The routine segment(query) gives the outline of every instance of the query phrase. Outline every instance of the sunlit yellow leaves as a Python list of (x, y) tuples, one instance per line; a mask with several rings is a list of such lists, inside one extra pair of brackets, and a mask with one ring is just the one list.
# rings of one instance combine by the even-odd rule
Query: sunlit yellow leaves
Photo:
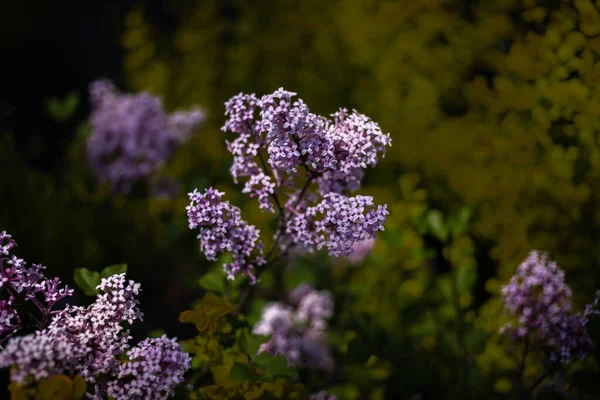
[(179, 319), (182, 323), (194, 323), (199, 332), (206, 332), (204, 331), (215, 332), (219, 326), (219, 319), (232, 311), (232, 307), (231, 304), (224, 301), (210, 292), (207, 292), (203, 298), (200, 304), (195, 307), (194, 310), (186, 310), (181, 313)]

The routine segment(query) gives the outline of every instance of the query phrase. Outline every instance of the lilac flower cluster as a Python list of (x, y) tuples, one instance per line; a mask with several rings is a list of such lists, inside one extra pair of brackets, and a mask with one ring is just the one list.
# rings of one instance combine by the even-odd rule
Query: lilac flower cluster
[(116, 190), (127, 192), (133, 183), (147, 176), (159, 167), (172, 153), (176, 146), (187, 140), (189, 134), (205, 120), (204, 112), (198, 108), (188, 111), (166, 115), (161, 100), (146, 93), (135, 95), (118, 93), (113, 84), (105, 79), (91, 83), (90, 93), (93, 110), (90, 120), (93, 129), (87, 144), (88, 160), (101, 180), (111, 183)]
[(518, 318), (517, 325), (510, 323), (501, 328), (501, 333), (510, 334), (514, 340), (522, 341), (534, 334), (540, 342), (551, 347), (552, 351), (550, 355), (551, 360), (565, 363), (575, 359), (584, 359), (594, 348), (594, 344), (589, 335), (587, 328), (588, 319), (589, 315), (597, 313), (592, 305), (588, 306), (584, 313), (574, 313), (571, 309), (571, 290), (564, 281), (564, 271), (544, 253), (532, 251), (527, 258), (519, 267), (515, 275), (508, 284), (502, 290), (502, 294), (505, 305), (505, 309), (509, 314)]
[(309, 368), (330, 370), (333, 366), (333, 360), (325, 342), (326, 320), (332, 317), (334, 305), (330, 293), (326, 291), (317, 291), (309, 285), (301, 285), (290, 294), (290, 306), (279, 303), (273, 303), (265, 307), (261, 319), (254, 328), (253, 333), (260, 335), (270, 335), (269, 340), (260, 347), (259, 352), (266, 351), (272, 355), (280, 354), (284, 355), (290, 364)]
[(109, 382), (107, 390), (107, 395), (117, 400), (136, 399), (143, 400), (147, 399), (156, 400), (162, 400), (174, 395), (174, 388), (183, 381), (183, 374), (190, 368), (191, 358), (174, 339), (169, 339), (164, 335), (160, 338), (144, 340), (127, 352), (129, 361), (119, 365), (116, 379)]
[(341, 109), (332, 115), (333, 121), (312, 113), (302, 99), (292, 100), (296, 93), (280, 89), (259, 99), (253, 94), (248, 95), (241, 93), (225, 103), (227, 120), (221, 130), (237, 133), (238, 137), (233, 141), (228, 143), (228, 148), (234, 156), (234, 162), (231, 171), (236, 182), (239, 177), (254, 175), (264, 167), (265, 159), (260, 156), (261, 163), (257, 162), (257, 157), (262, 150), (267, 152), (266, 161), (273, 170), (273, 177), (267, 177), (268, 184), (280, 188), (290, 184), (296, 177), (300, 168), (304, 168), (320, 185), (323, 194), (333, 191), (338, 193), (351, 192), (359, 188), (364, 169), (375, 166), (380, 158), (384, 156), (386, 146), (391, 145), (390, 135), (383, 134), (378, 125), (367, 117), (354, 111), (350, 115), (346, 109)]
[(366, 240), (373, 237), (376, 231), (384, 229), (383, 224), (388, 214), (387, 205), (375, 207), (371, 196), (362, 196), (348, 197), (332, 192), (324, 196), (322, 201), (317, 206), (307, 208), (305, 212), (296, 216), (288, 222), (288, 231), (294, 239), (308, 248), (313, 244), (319, 249), (326, 245), (331, 256), (346, 256), (351, 254), (355, 243)]
[(118, 399), (164, 399), (171, 395), (175, 386), (182, 381), (182, 375), (190, 367), (190, 358), (173, 339), (147, 339), (128, 352), (130, 360), (122, 364), (116, 357), (128, 348), (131, 337), (122, 324), (131, 324), (142, 317), (136, 298), (140, 290), (140, 284), (126, 279), (124, 273), (103, 279), (98, 287), (101, 292), (94, 303), (87, 307), (70, 306), (55, 314), (49, 325), (31, 334), (11, 338), (0, 354), (0, 368), (11, 368), (11, 380), (23, 385), (30, 376), (35, 381), (59, 374), (80, 375), (89, 383), (96, 383), (94, 397), (98, 399), (105, 398), (107, 394)]
[[(42, 271), (45, 267), (38, 264), (34, 264), (28, 267), (24, 260), (10, 254), (11, 250), (16, 246), (16, 242), (4, 231), (0, 231), (0, 289), (2, 297), (0, 301), (0, 345), (4, 344), (13, 335), (25, 327), (38, 328), (49, 322), (51, 317), (58, 312), (51, 309), (61, 300), (72, 295), (73, 291), (66, 286), (61, 289), (59, 278), (46, 279)], [(27, 305), (31, 305), (38, 315), (24, 311)]]
[(222, 201), (223, 193), (209, 187), (203, 194), (196, 190), (189, 194), (192, 203), (186, 207), (190, 229), (199, 229), (198, 239), (200, 239), (201, 249), (209, 260), (216, 261), (218, 254), (227, 251), (233, 253), (233, 262), (224, 266), (231, 280), (237, 273), (250, 276), (253, 282), (256, 280), (252, 271), (257, 266), (263, 265), (266, 261), (262, 255), (262, 243), (259, 239), (260, 231), (242, 219), (239, 208), (231, 205), (228, 201)]
[[(309, 251), (327, 247), (331, 256), (345, 256), (352, 253), (354, 244), (373, 238), (376, 232), (383, 229), (383, 223), (388, 215), (387, 206), (375, 206), (370, 196), (348, 197), (348, 194), (358, 189), (366, 168), (375, 166), (391, 142), (389, 134), (383, 134), (378, 125), (367, 117), (354, 111), (350, 115), (346, 109), (341, 109), (332, 115), (333, 120), (311, 113), (302, 99), (292, 100), (296, 93), (280, 89), (259, 99), (256, 95), (240, 93), (225, 103), (227, 120), (221, 130), (236, 133), (236, 139), (225, 142), (234, 159), (230, 170), (236, 184), (242, 177), (246, 180), (242, 192), (257, 200), (262, 211), (278, 212), (279, 230), (266, 258), (278, 257), (291, 251), (298, 242)], [(200, 225), (196, 220), (202, 221), (201, 243), (208, 259), (214, 259), (214, 246), (232, 247), (222, 237), (229, 237), (230, 224), (213, 216), (214, 212), (208, 209), (198, 210), (196, 204), (202, 196), (196, 191), (190, 194), (191, 204), (188, 208), (191, 229)], [(239, 271), (245, 274), (267, 261), (260, 257), (258, 262), (249, 262), (247, 254), (237, 258), (233, 266), (225, 267), (231, 278)], [(252, 249), (255, 242), (251, 236), (250, 242), (237, 241), (242, 249)], [(298, 182), (304, 179), (301, 189), (297, 189)], [(222, 207), (232, 208), (227, 202)]]

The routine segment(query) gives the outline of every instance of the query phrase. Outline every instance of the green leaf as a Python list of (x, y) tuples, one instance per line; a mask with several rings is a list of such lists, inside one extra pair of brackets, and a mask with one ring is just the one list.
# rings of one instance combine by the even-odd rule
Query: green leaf
[(248, 379), (252, 375), (248, 365), (235, 362), (231, 368), (229, 375), (229, 379), (233, 382), (237, 383), (241, 383)]
[(248, 332), (248, 328), (244, 328), (239, 331), (239, 334), (237, 344), (238, 349), (245, 354), (251, 357), (257, 354), (259, 348), (266, 338), (267, 337), (262, 336), (254, 335)]
[(79, 104), (79, 96), (77, 92), (72, 92), (66, 96), (63, 100), (56, 98), (52, 98), (46, 101), (46, 110), (51, 117), (60, 122), (64, 121), (70, 118), (73, 114), (77, 108)]
[(99, 272), (89, 270), (85, 268), (76, 268), (74, 274), (74, 280), (76, 284), (86, 295), (91, 296), (95, 296), (100, 292), (95, 288), (100, 284), (101, 278)]
[(444, 219), (443, 215), (440, 211), (436, 210), (430, 210), (427, 216), (427, 220), (430, 232), (434, 235), (439, 239), (444, 242), (448, 239), (448, 233), (446, 228), (444, 224)]
[(114, 275), (118, 274), (122, 274), (127, 272), (127, 264), (115, 264), (104, 268), (100, 273), (101, 278), (107, 278)]
[(213, 292), (219, 294), (223, 294), (225, 291), (225, 279), (224, 272), (219, 268), (217, 268), (205, 274), (199, 279), (198, 284), (203, 288), (208, 291)]
[(287, 361), (283, 355), (279, 354), (274, 357), (265, 352), (263, 352), (258, 355), (251, 360), (260, 368), (263, 369), (268, 373), (275, 379), (280, 378), (288, 378), (297, 376), (297, 371), (295, 367), (289, 366)]

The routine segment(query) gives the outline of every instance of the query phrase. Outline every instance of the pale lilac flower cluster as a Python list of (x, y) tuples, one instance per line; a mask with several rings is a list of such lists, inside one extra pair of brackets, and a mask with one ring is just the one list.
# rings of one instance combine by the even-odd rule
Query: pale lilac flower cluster
[(260, 231), (242, 219), (239, 208), (231, 205), (228, 201), (222, 201), (223, 193), (210, 188), (201, 193), (196, 190), (189, 194), (192, 203), (187, 207), (187, 212), (190, 229), (198, 229), (201, 248), (208, 260), (216, 261), (219, 253), (226, 252), (233, 252), (233, 262), (224, 266), (231, 280), (237, 274), (247, 275), (255, 282), (253, 268), (265, 264), (265, 260), (262, 254), (262, 243), (259, 239)]
[(11, 368), (11, 380), (23, 385), (30, 376), (34, 381), (58, 374), (80, 375), (89, 383), (96, 383), (93, 398), (106, 398), (105, 394), (121, 399), (163, 399), (171, 395), (175, 386), (182, 381), (182, 375), (189, 367), (189, 356), (183, 352), (176, 342), (165, 338), (145, 340), (128, 352), (131, 361), (123, 363), (116, 358), (128, 348), (131, 337), (123, 325), (142, 318), (136, 297), (141, 289), (139, 283), (126, 279), (124, 273), (103, 279), (98, 287), (101, 292), (89, 307), (70, 306), (55, 315), (49, 326), (32, 334), (12, 338), (0, 353), (0, 368)]
[[(49, 279), (45, 278), (42, 271), (45, 267), (38, 264), (27, 266), (24, 260), (10, 255), (10, 251), (16, 246), (16, 242), (4, 231), (0, 231), (0, 238), (0, 346), (17, 332), (26, 327), (39, 329), (45, 324), (49, 323), (50, 319), (57, 311), (51, 310), (59, 301), (71, 295), (74, 291), (67, 286), (61, 288), (59, 278)], [(27, 306), (30, 311), (24, 312)], [(35, 309), (35, 315), (30, 312)]]
[(388, 214), (387, 205), (375, 207), (371, 196), (362, 196), (348, 197), (335, 193), (329, 193), (323, 197), (322, 201), (314, 207), (308, 207), (305, 212), (294, 217), (288, 223), (287, 230), (294, 239), (308, 248), (315, 245), (318, 250), (326, 246), (331, 256), (346, 256), (352, 254), (354, 244), (374, 237), (376, 231), (384, 229), (383, 224)]
[(188, 111), (167, 115), (159, 98), (143, 93), (136, 95), (118, 93), (111, 81), (99, 80), (91, 84), (90, 93), (93, 110), (90, 120), (92, 131), (87, 144), (88, 160), (101, 180), (111, 183), (116, 190), (127, 192), (134, 183), (148, 176), (163, 164), (177, 146), (186, 140), (191, 132), (205, 120), (204, 112), (198, 108)]
[[(138, 302), (135, 298), (139, 291), (139, 284), (125, 279), (125, 274), (120, 274), (103, 280), (98, 287), (102, 292), (93, 304), (87, 307), (72, 306), (66, 308), (56, 315), (48, 327), (29, 335), (13, 338), (0, 354), (0, 368), (11, 367), (11, 379), (20, 383), (24, 382), (25, 377), (32, 374), (39, 377), (43, 366), (53, 366), (47, 373), (53, 374), (55, 369), (81, 375), (87, 382), (94, 382), (98, 375), (109, 373), (119, 362), (114, 358), (128, 347), (129, 331), (123, 329), (122, 323), (126, 322), (130, 324), (137, 319), (141, 319), (142, 314), (137, 307)], [(40, 348), (42, 341), (48, 348)]]
[(290, 364), (309, 368), (330, 370), (333, 366), (333, 360), (329, 352), (325, 336), (327, 324), (326, 320), (332, 317), (334, 305), (330, 293), (326, 291), (317, 291), (309, 285), (301, 285), (290, 294), (290, 306), (279, 303), (272, 303), (265, 307), (261, 319), (254, 328), (253, 333), (260, 335), (270, 335), (269, 340), (260, 347), (259, 352), (265, 351), (272, 355), (280, 354), (284, 355)]
[(574, 313), (571, 309), (571, 290), (564, 281), (564, 271), (559, 268), (557, 264), (549, 259), (546, 253), (532, 251), (527, 258), (519, 267), (515, 275), (507, 285), (503, 287), (502, 294), (505, 305), (505, 309), (509, 314), (518, 318), (517, 325), (510, 323), (501, 329), (501, 333), (510, 334), (514, 340), (523, 341), (527, 337), (529, 341), (537, 338), (538, 341), (553, 348), (549, 358), (554, 361), (567, 362), (571, 360), (585, 358), (594, 348), (594, 344), (587, 331), (588, 316), (597, 313), (590, 304), (584, 313)]
[[(377, 123), (354, 110), (350, 115), (346, 109), (341, 109), (332, 115), (333, 120), (312, 113), (302, 99), (293, 100), (295, 93), (280, 88), (273, 93), (259, 98), (255, 95), (241, 93), (225, 103), (226, 120), (222, 130), (236, 134), (234, 140), (225, 142), (234, 159), (230, 170), (236, 184), (242, 177), (246, 181), (242, 192), (257, 200), (262, 211), (278, 212), (279, 230), (266, 257), (271, 261), (293, 250), (294, 246), (301, 245), (308, 251), (327, 247), (331, 256), (346, 256), (352, 253), (354, 244), (374, 237), (376, 231), (383, 230), (383, 223), (388, 215), (387, 206), (375, 206), (370, 196), (347, 196), (358, 189), (366, 168), (375, 166), (391, 142), (389, 134), (383, 134)], [(213, 217), (214, 211), (196, 209), (196, 203), (201, 196), (196, 191), (190, 194), (193, 203), (188, 208), (191, 229), (199, 226), (197, 218), (203, 222), (202, 230), (209, 238), (201, 238), (201, 244), (209, 259), (214, 259), (215, 247), (228, 244), (222, 237), (229, 237), (229, 224)], [(245, 254), (236, 260), (233, 266), (225, 266), (231, 278), (238, 271), (247, 274), (256, 267), (266, 263), (260, 256), (260, 262), (250, 262)], [(252, 248), (253, 240), (242, 248)], [(256, 282), (255, 275), (251, 274), (252, 281)]]
[[(332, 191), (339, 193), (352, 192), (358, 189), (366, 168), (375, 166), (380, 158), (385, 155), (386, 146), (391, 145), (390, 135), (383, 134), (378, 124), (355, 111), (348, 115), (348, 110), (342, 109), (332, 115), (333, 121), (312, 113), (302, 99), (292, 100), (296, 93), (280, 89), (259, 99), (253, 94), (249, 95), (241, 93), (225, 103), (227, 120), (221, 130), (238, 134), (234, 141), (228, 143), (228, 149), (235, 158), (231, 171), (235, 181), (242, 177), (265, 173), (267, 163), (272, 169), (272, 176), (265, 175), (256, 191), (272, 194), (273, 190), (292, 185), (300, 169), (304, 168), (311, 179), (315, 179), (320, 186), (322, 196)], [(261, 208), (273, 211), (273, 206), (261, 197)]]
[(150, 338), (144, 340), (127, 352), (129, 361), (119, 365), (116, 378), (107, 384), (107, 395), (117, 400), (162, 400), (174, 395), (174, 388), (184, 380), (183, 375), (190, 368), (191, 358), (174, 339), (169, 339), (164, 335), (160, 338)]

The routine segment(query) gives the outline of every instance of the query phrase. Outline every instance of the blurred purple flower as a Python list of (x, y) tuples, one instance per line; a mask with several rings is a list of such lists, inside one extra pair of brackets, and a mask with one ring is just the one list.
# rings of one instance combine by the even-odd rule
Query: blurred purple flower
[(326, 343), (325, 332), (327, 324), (326, 320), (333, 315), (333, 303), (330, 292), (324, 291), (317, 291), (309, 285), (301, 285), (290, 294), (291, 303), (298, 304), (297, 309), (280, 303), (271, 303), (264, 308), (261, 319), (256, 325), (253, 332), (260, 335), (270, 336), (269, 340), (261, 345), (259, 352), (265, 351), (272, 355), (280, 354), (284, 355), (290, 364), (309, 368), (330, 370), (333, 366), (333, 361)]
[(352, 253), (346, 256), (346, 260), (352, 264), (360, 264), (366, 258), (373, 248), (375, 243), (375, 238), (370, 238), (356, 243), (352, 247)]
[(559, 268), (555, 262), (551, 261), (546, 253), (532, 251), (524, 262), (519, 266), (515, 275), (507, 285), (503, 287), (502, 294), (505, 305), (505, 311), (519, 320), (516, 324), (510, 323), (500, 329), (501, 333), (511, 335), (514, 340), (522, 341), (532, 335), (543, 344), (550, 346), (552, 350), (550, 356), (551, 360), (566, 363), (572, 360), (585, 358), (594, 348), (594, 344), (587, 331), (588, 316), (597, 313), (592, 306), (586, 307), (585, 313), (573, 313), (571, 309), (572, 290), (564, 282), (565, 272)]
[(87, 148), (89, 162), (101, 180), (109, 182), (116, 190), (126, 192), (130, 189), (131, 185), (149, 175), (163, 164), (177, 146), (186, 140), (189, 134), (205, 120), (204, 112), (198, 108), (184, 112), (177, 112), (171, 115), (165, 113), (160, 99), (147, 93), (134, 94), (119, 94), (111, 82), (106, 80), (97, 80), (90, 85), (90, 93), (93, 111), (90, 118), (92, 132), (88, 139)]

